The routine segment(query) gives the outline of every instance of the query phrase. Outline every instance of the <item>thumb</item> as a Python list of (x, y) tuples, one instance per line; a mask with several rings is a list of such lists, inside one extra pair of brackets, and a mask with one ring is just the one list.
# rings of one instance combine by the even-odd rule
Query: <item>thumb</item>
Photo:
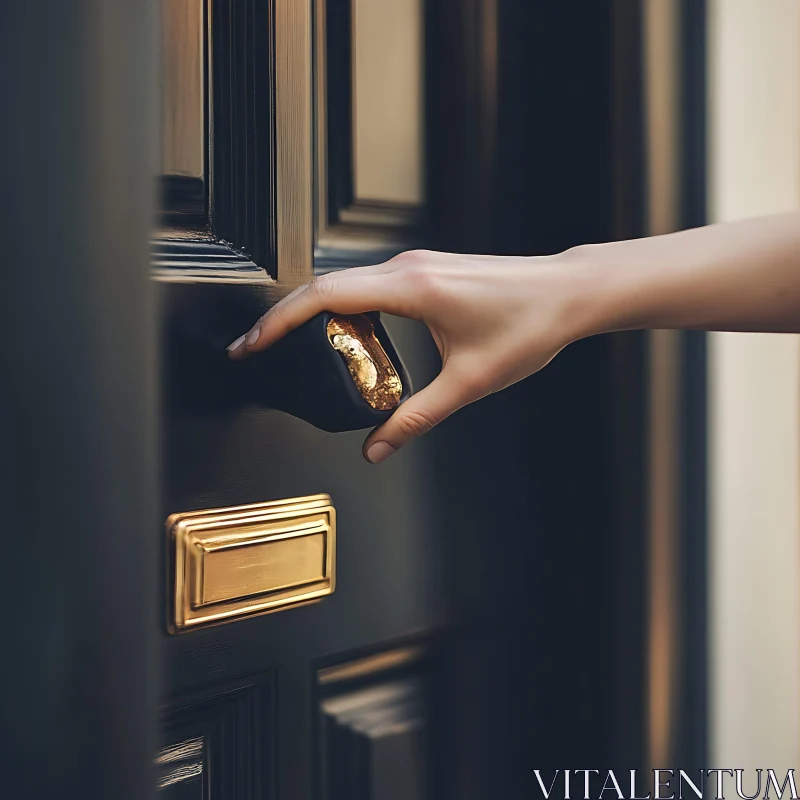
[(363, 452), (366, 459), (374, 464), (382, 462), (411, 440), (425, 434), (451, 414), (477, 397), (470, 397), (463, 384), (455, 377), (454, 372), (445, 369), (433, 382), (403, 403), (386, 422), (374, 430), (367, 438), (363, 447)]

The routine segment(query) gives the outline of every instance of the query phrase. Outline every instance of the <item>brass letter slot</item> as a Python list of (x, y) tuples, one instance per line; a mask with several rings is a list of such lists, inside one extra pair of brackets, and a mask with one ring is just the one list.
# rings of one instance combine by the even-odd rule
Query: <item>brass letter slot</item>
[(335, 512), (328, 494), (251, 505), (171, 515), (166, 522), (170, 552), (173, 608), (168, 625), (173, 632), (210, 623), (231, 621), (242, 616), (277, 610), (286, 606), (317, 599), (335, 591)]

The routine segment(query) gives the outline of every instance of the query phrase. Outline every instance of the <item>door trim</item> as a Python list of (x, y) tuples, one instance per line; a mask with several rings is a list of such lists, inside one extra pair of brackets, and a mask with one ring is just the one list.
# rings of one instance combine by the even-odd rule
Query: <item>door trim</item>
[(206, 32), (202, 62), (206, 100), (205, 127), (208, 200), (205, 220), (181, 223), (179, 214), (169, 216), (167, 228), (157, 232), (153, 242), (154, 278), (161, 282), (227, 282), (271, 283), (276, 279), (290, 287), (310, 279), (313, 275), (312, 0), (267, 0), (257, 3), (240, 3), (229, 0), (206, 0)]
[(313, 225), (312, 206), (313, 184), (312, 155), (312, 31), (311, 0), (275, 0), (275, 86), (277, 209), (277, 277), (281, 283), (300, 284), (313, 277)]

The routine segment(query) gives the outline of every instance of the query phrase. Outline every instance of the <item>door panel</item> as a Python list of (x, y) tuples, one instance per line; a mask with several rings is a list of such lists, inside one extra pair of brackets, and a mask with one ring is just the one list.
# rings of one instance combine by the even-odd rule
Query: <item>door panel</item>
[(427, 200), (426, 189), (427, 130), (425, 122), (427, 100), (425, 63), (427, 37), (424, 7), (420, 0), (405, 0), (390, 4), (334, 0), (314, 0), (315, 24), (314, 52), (315, 68), (314, 110), (316, 198), (315, 266), (318, 271), (379, 262), (403, 250), (426, 243)]
[(424, 203), (424, 30), (422, 0), (399, 0), (391, 4), (377, 4), (369, 0), (355, 0), (351, 7), (350, 22), (350, 38), (353, 156), (353, 198), (356, 203), (376, 202), (401, 206), (418, 206)]
[(427, 795), (425, 724), (424, 686), (417, 678), (386, 680), (365, 688), (345, 690), (323, 700), (320, 705), (320, 758), (322, 797), (339, 797), (419, 800)]
[(162, 744), (155, 758), (157, 787), (162, 797), (198, 800), (217, 797), (246, 798), (252, 800), (273, 795), (276, 777), (274, 730), (275, 716), (275, 673), (267, 671), (226, 681), (212, 680), (199, 691), (179, 693), (172, 697), (170, 708), (161, 713)]

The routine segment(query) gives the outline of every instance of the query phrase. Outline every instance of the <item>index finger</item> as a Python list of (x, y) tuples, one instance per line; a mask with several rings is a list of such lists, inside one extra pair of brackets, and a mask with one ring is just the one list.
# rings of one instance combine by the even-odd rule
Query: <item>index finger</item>
[(372, 272), (355, 275), (356, 270), (349, 270), (339, 273), (334, 272), (319, 276), (293, 292), (268, 311), (245, 336), (239, 338), (229, 348), (230, 358), (241, 359), (248, 355), (265, 349), (294, 329), (322, 311), (350, 314), (372, 311), (385, 311), (389, 313), (399, 313), (401, 302), (393, 272)]

